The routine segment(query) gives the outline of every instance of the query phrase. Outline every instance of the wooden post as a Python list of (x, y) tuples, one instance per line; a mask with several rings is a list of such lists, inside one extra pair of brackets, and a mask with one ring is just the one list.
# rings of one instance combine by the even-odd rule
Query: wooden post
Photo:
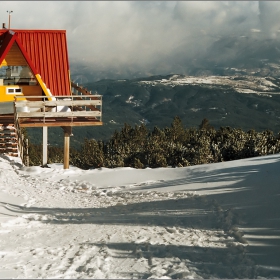
[(43, 126), (43, 148), (42, 163), (42, 167), (47, 167), (47, 162), (48, 158), (47, 149), (48, 131), (48, 127), (47, 126)]
[(70, 136), (66, 131), (64, 134), (64, 169), (69, 169), (69, 153), (70, 147), (69, 149), (70, 143)]
[(70, 137), (72, 134), (72, 127), (62, 127), (64, 132), (64, 169), (69, 169), (69, 159), (70, 143)]

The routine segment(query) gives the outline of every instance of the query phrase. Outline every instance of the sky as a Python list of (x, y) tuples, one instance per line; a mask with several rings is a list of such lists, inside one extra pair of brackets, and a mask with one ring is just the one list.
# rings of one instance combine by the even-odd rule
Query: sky
[(70, 63), (79, 62), (87, 64), (104, 71), (112, 69), (129, 69), (150, 71), (178, 71), (187, 64), (190, 59), (204, 55), (214, 42), (226, 36), (257, 36), (261, 38), (279, 38), (280, 30), (280, 1), (141, 1), (0, 1), (0, 20), (8, 25), (8, 11), (12, 11), (11, 16), (11, 28), (26, 29), (65, 29), (67, 33), (68, 47)]
[(64, 170), (62, 164), (54, 163), (45, 168), (38, 166), (27, 167), (21, 164), (20, 158), (1, 154), (0, 162), (0, 278), (9, 279), (196, 279), (280, 279), (280, 222), (279, 218), (280, 204), (279, 174), (280, 162), (280, 154), (216, 163), (177, 168), (154, 168), (136, 169), (127, 167), (111, 169), (103, 168), (83, 170), (73, 166)]

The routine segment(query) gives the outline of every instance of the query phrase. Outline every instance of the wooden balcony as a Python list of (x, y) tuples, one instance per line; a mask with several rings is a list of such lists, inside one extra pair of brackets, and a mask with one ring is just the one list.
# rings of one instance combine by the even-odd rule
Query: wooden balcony
[(73, 95), (71, 96), (45, 97), (46, 96), (28, 96), (28, 100), (23, 96), (16, 96), (14, 103), (14, 113), (15, 121), (19, 127), (41, 127), (45, 126), (50, 127), (63, 127), (86, 126), (93, 126), (102, 125), (102, 95)]

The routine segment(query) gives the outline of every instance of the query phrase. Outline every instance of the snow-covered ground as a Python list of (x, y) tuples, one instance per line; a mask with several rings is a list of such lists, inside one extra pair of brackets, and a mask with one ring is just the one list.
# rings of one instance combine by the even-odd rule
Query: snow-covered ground
[(221, 163), (180, 168), (165, 168), (137, 170), (130, 168), (83, 170), (73, 167), (65, 171), (61, 164), (52, 164), (47, 168), (22, 166), (19, 159), (0, 155), (0, 278), (183, 278), (280, 278), (280, 154)]
[[(157, 85), (159, 84), (173, 87), (183, 85), (197, 85), (220, 86), (224, 86), (231, 87), (238, 92), (243, 93), (253, 93), (263, 95), (280, 94), (280, 92), (275, 91), (278, 87), (276, 78), (272, 78), (249, 76), (242, 76), (242, 79), (238, 79), (238, 77), (234, 76), (200, 76), (202, 77), (190, 76), (174, 75), (168, 79), (155, 80), (151, 81), (146, 81), (144, 80), (139, 82), (140, 84)], [(275, 80), (274, 84), (271, 80)]]

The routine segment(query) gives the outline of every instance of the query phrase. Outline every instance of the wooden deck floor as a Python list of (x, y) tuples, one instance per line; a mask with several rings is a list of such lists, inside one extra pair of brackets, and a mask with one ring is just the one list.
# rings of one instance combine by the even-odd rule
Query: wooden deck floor
[[(61, 118), (48, 118), (44, 120), (43, 118), (20, 118), (18, 119), (20, 128), (21, 127), (41, 127), (45, 126), (50, 127), (63, 127), (68, 126), (72, 127), (77, 126), (99, 126), (103, 124), (103, 122), (102, 122), (97, 119), (93, 117), (87, 117), (63, 118), (59, 117)], [(13, 114), (9, 114), (7, 115), (0, 115), (0, 126), (3, 126), (14, 125), (14, 116)]]
[(49, 118), (44, 120), (43, 118), (20, 118), (19, 121), (19, 126), (22, 127), (41, 127), (45, 126), (50, 127), (63, 127), (68, 126), (72, 127), (77, 126), (99, 126), (103, 124), (102, 122), (94, 118), (86, 117), (78, 117), (74, 118)]

